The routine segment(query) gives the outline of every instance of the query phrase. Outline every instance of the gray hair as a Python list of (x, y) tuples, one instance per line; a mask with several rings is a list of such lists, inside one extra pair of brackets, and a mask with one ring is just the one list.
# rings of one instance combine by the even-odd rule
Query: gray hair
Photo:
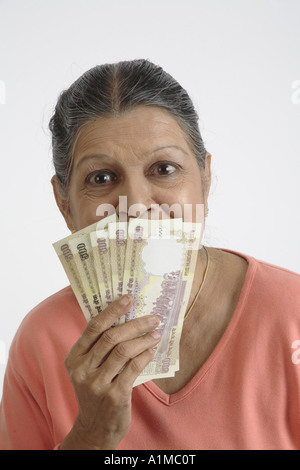
[(206, 152), (198, 125), (198, 115), (188, 94), (175, 79), (160, 67), (147, 60), (140, 59), (129, 61), (122, 61), (117, 63), (98, 65), (86, 72), (80, 77), (66, 90), (61, 93), (56, 104), (55, 111), (49, 122), (49, 126), (52, 136), (53, 162), (56, 174), (64, 194), (68, 194), (73, 157), (73, 152), (78, 134), (83, 124), (93, 119), (101, 117), (116, 117), (138, 106), (157, 106), (165, 109), (173, 115), (184, 132), (188, 143), (195, 156), (200, 170), (205, 168)]

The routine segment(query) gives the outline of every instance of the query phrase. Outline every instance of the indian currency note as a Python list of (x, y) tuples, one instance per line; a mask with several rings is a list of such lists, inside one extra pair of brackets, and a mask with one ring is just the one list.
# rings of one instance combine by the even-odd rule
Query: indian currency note
[(74, 258), (75, 263), (77, 268), (85, 294), (92, 309), (90, 315), (92, 319), (95, 316), (103, 310), (98, 284), (97, 277), (93, 262), (93, 255), (91, 242), (89, 233), (85, 233), (69, 240), (69, 246)]
[(93, 305), (89, 300), (86, 293), (73, 255), (69, 245), (70, 241), (97, 229), (101, 230), (111, 222), (118, 220), (116, 214), (113, 214), (100, 220), (54, 243), (53, 246), (59, 258), (68, 278), (73, 291), (76, 298), (87, 321), (91, 319), (94, 313)]
[(75, 238), (85, 233), (90, 230), (95, 230), (98, 223), (97, 222), (60, 240), (52, 244), (56, 252), (68, 278), (73, 291), (76, 298), (87, 321), (91, 319), (93, 315), (93, 307), (88, 298), (84, 289), (83, 283), (81, 278), (76, 264), (75, 259), (70, 247), (70, 241)]
[(109, 248), (110, 242), (108, 232), (109, 231), (104, 229), (102, 230), (98, 230), (89, 234), (91, 242), (94, 265), (98, 283), (99, 290), (101, 297), (103, 308), (106, 308), (113, 300), (113, 294), (111, 274), (110, 256), (110, 252)]
[[(123, 285), (123, 294), (128, 293), (133, 297), (133, 307), (127, 315), (126, 320), (138, 317), (147, 314), (154, 314), (159, 316), (161, 321), (159, 329), (163, 337), (158, 345), (153, 359), (140, 375), (154, 378), (170, 376), (179, 368), (179, 344), (184, 316), (189, 298), (197, 256), (197, 240), (195, 226), (184, 226), (182, 219), (171, 219), (156, 221), (134, 219), (129, 222)], [(141, 383), (141, 376), (136, 383)]]
[(110, 251), (109, 226), (119, 220), (115, 213), (101, 220), (98, 224), (96, 230), (89, 233), (90, 241), (91, 242), (94, 267), (96, 273), (98, 284), (103, 306), (105, 308), (114, 300), (112, 286)]
[(68, 278), (73, 291), (75, 296), (84, 315), (88, 322), (92, 316), (92, 307), (87, 297), (83, 287), (82, 281), (79, 274), (72, 252), (69, 246), (68, 239), (61, 242), (57, 242), (53, 244), (55, 250), (63, 267)]
[(174, 377), (176, 373), (179, 369), (179, 365), (175, 367), (170, 366), (169, 371), (165, 373), (160, 373), (156, 375), (152, 374), (153, 375), (140, 374), (142, 375), (138, 376), (133, 385), (133, 387), (140, 385), (149, 381), (157, 379)]
[[(122, 296), (123, 288), (123, 278), (125, 258), (127, 238), (127, 232), (128, 222), (117, 222), (115, 223), (110, 223), (108, 228), (110, 244), (110, 256), (111, 270), (112, 282), (113, 298), (115, 299)], [(125, 316), (120, 318), (119, 323), (120, 324), (125, 322)]]

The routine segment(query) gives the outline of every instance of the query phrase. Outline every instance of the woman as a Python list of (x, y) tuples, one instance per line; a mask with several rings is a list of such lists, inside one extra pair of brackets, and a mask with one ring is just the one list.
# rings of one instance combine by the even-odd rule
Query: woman
[[(208, 248), (199, 250), (196, 270), (180, 344), (180, 370), (173, 378), (159, 379), (132, 388), (134, 381), (151, 359), (160, 338), (155, 334), (157, 317), (148, 316), (111, 328), (118, 318), (130, 310), (132, 299), (127, 295), (114, 302), (87, 324), (69, 286), (39, 304), (23, 321), (12, 344), (5, 379), (0, 419), (2, 449), (300, 449), (299, 393), (300, 387), (300, 367), (292, 359), (292, 343), (300, 337), (300, 276), (287, 270), (258, 261), (252, 257), (227, 250)], [(60, 96), (50, 126), (53, 137), (53, 155), (56, 174), (52, 179), (55, 198), (70, 230), (78, 230), (97, 221), (96, 210), (100, 203), (112, 204), (120, 216), (119, 195), (127, 195), (128, 205), (139, 203), (149, 211), (152, 204), (204, 204), (206, 211), (211, 177), (211, 155), (205, 150), (198, 126), (198, 117), (187, 93), (173, 78), (159, 67), (144, 59), (98, 66), (88, 71)]]

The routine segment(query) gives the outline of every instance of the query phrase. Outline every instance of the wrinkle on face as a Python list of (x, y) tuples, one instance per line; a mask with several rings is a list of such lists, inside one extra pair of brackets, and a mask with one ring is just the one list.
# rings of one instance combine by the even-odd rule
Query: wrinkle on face
[[(128, 205), (136, 203), (143, 204), (148, 207), (150, 203), (171, 205), (177, 202), (181, 205), (188, 204), (204, 203), (205, 194), (201, 179), (201, 173), (194, 154), (187, 142), (186, 136), (174, 117), (166, 110), (156, 107), (141, 106), (119, 117), (98, 118), (85, 124), (79, 132), (74, 151), (69, 194), (71, 216), (76, 230), (77, 230), (98, 220), (96, 213), (97, 206), (102, 203), (111, 204), (117, 209), (119, 195), (128, 195)], [(95, 187), (84, 182), (85, 174), (97, 170), (102, 171), (106, 170), (117, 176), (115, 184)], [(181, 166), (181, 171), (176, 173), (175, 177), (154, 177), (151, 173), (151, 163), (154, 167), (162, 161), (173, 161)], [(106, 155), (105, 159), (99, 158), (99, 154)], [(156, 151), (158, 147), (170, 147)]]

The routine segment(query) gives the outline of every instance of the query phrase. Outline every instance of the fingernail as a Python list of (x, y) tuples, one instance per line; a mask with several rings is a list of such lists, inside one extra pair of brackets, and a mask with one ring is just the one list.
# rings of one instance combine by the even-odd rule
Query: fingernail
[(151, 334), (154, 339), (159, 339), (161, 336), (161, 334), (157, 331), (153, 331)]
[(154, 326), (159, 326), (159, 318), (156, 316), (152, 316), (148, 318), (149, 325)]
[(120, 302), (121, 305), (128, 305), (130, 302), (130, 297), (127, 295), (123, 295), (125, 296), (121, 297)]

